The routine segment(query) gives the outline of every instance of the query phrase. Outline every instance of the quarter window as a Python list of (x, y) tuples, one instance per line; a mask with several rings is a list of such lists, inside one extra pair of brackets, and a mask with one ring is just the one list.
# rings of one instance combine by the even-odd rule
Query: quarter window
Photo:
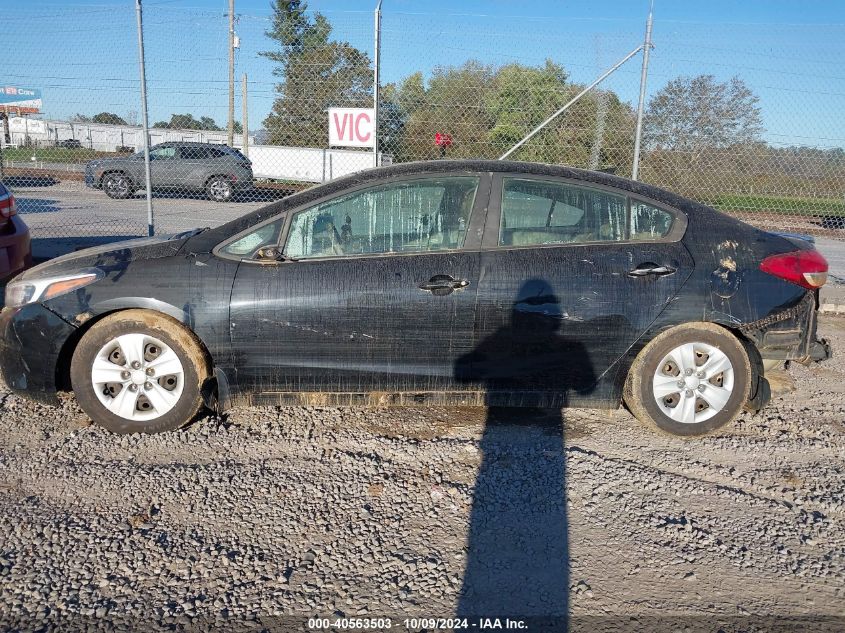
[(278, 244), (280, 231), (283, 224), (284, 218), (280, 218), (272, 222), (263, 225), (254, 230), (224, 247), (221, 251), (230, 255), (247, 258), (253, 256), (259, 248), (276, 244)]
[(636, 241), (645, 241), (663, 238), (670, 232), (673, 221), (673, 215), (664, 210), (636, 200), (631, 200), (631, 210), (630, 239)]
[(503, 185), (502, 210), (500, 225), (499, 244), (505, 246), (521, 246), (609, 241), (620, 241), (624, 239), (626, 227), (626, 198), (599, 190), (573, 186), (568, 184), (517, 178), (505, 178)]
[(479, 180), (475, 177), (448, 177), (416, 180), (394, 183), (357, 192), (325, 202), (296, 214), (292, 220), (284, 253), (293, 259), (391, 253), (424, 252), (457, 249), (463, 246)]

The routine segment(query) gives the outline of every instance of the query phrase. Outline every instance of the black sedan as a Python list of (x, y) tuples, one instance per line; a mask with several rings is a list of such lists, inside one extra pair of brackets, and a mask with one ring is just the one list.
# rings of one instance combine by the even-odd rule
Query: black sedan
[(829, 357), (829, 346), (816, 339), (817, 290), (826, 280), (827, 263), (809, 242), (763, 231), (663, 190), (610, 175), (553, 166), (499, 161), (438, 161), (374, 169), (299, 193), (220, 227), (163, 238), (137, 240), (70, 254), (33, 268), (9, 283), (0, 323), (0, 367), (10, 389), (42, 402), (55, 404), (57, 391), (71, 389), (92, 420), (117, 433), (168, 431), (190, 422), (205, 406), (222, 410), (235, 404), (386, 405), (419, 404), (617, 408), (623, 401), (641, 421), (675, 435), (699, 435), (726, 425), (744, 408), (759, 410), (770, 397), (762, 361), (771, 359), (809, 362)]

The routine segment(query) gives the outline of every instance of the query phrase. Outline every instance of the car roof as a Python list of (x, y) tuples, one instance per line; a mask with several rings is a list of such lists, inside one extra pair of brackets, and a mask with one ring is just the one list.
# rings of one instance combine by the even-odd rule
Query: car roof
[(155, 145), (155, 147), (181, 146), (196, 147), (210, 147), (231, 149), (226, 143), (207, 143), (187, 141), (166, 141)]

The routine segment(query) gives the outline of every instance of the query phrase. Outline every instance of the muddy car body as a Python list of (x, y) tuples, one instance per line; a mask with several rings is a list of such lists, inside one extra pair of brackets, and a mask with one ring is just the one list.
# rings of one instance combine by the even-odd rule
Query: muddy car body
[[(544, 165), (502, 161), (437, 161), (370, 170), (296, 194), (220, 227), (163, 238), (142, 239), (76, 253), (48, 262), (19, 276), (9, 290), (0, 322), (2, 371), (9, 388), (46, 403), (56, 403), (56, 392), (72, 388), (93, 419), (118, 432), (167, 430), (184, 424), (204, 404), (222, 409), (235, 404), (391, 405), (412, 403), (615, 408), (625, 401), (638, 417), (670, 433), (693, 435), (711, 431), (729, 422), (742, 407), (760, 409), (769, 398), (763, 359), (817, 361), (830, 355), (829, 347), (816, 339), (817, 287), (825, 281), (827, 265), (810, 243), (765, 232), (666, 191), (607, 174)], [(169, 397), (156, 366), (180, 367)]]

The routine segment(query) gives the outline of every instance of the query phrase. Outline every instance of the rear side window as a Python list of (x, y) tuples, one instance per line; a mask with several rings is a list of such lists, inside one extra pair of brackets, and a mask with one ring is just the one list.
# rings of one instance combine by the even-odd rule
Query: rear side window
[(635, 241), (649, 241), (663, 238), (668, 235), (672, 227), (674, 217), (669, 212), (649, 204), (635, 200), (631, 200), (630, 240)]
[(500, 225), (499, 246), (523, 246), (624, 240), (626, 227), (626, 198), (600, 190), (587, 188), (561, 183), (519, 178), (506, 178), (503, 183), (502, 210)]
[(198, 147), (187, 146), (180, 148), (180, 152), (183, 159), (193, 160), (197, 160), (204, 159), (208, 157), (208, 153), (206, 148)]
[(213, 158), (220, 158), (225, 157), (229, 154), (225, 151), (220, 149), (214, 148), (207, 148), (208, 157)]

